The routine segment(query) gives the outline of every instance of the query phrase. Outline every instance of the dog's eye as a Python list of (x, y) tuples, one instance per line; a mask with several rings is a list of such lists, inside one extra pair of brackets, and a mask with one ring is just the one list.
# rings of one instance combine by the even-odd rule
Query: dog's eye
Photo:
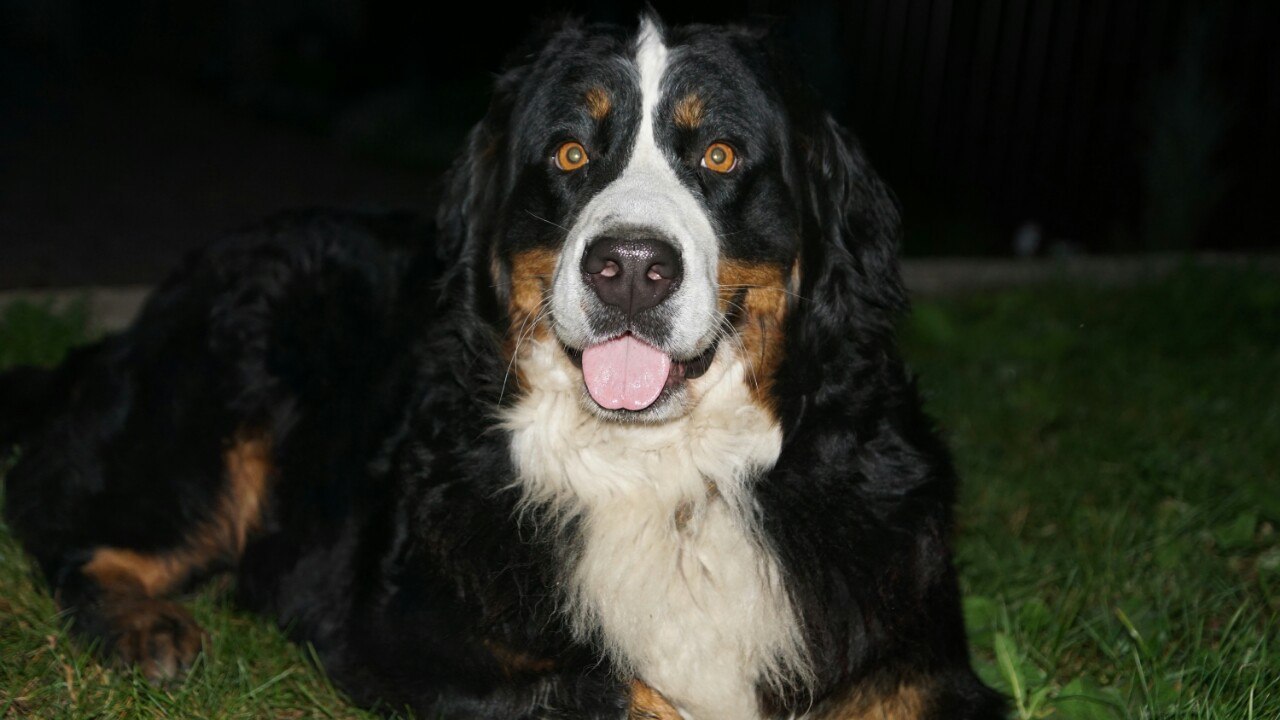
[(566, 172), (576, 170), (580, 168), (589, 162), (589, 158), (583, 145), (575, 141), (570, 141), (562, 144), (557, 151), (554, 158), (556, 166), (561, 170)]
[(737, 160), (734, 149), (726, 143), (718, 142), (711, 144), (705, 151), (701, 162), (702, 166), (718, 173), (728, 173), (736, 168)]

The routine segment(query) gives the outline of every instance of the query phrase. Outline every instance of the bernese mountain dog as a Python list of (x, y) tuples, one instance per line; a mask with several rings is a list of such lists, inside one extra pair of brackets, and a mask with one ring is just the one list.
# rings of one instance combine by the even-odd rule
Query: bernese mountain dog
[(895, 202), (852, 138), (824, 113), (757, 29), (713, 26), (666, 27), (650, 14), (632, 29), (568, 21), (547, 28), (498, 76), (490, 108), (449, 173), (434, 224), (395, 214), (293, 213), (230, 236), (199, 252), (155, 291), (130, 329), (74, 351), (57, 369), (13, 369), (0, 380), (0, 439), (20, 450), (7, 476), (6, 516), (80, 636), (155, 679), (178, 676), (209, 641), (175, 597), (219, 571), (234, 574), (236, 600), (314, 647), (327, 672), (357, 703), (432, 718), (962, 719), (1002, 717), (1004, 702), (971, 671), (951, 550), (956, 474), (895, 346), (894, 326), (906, 305), (895, 254), (901, 228)]

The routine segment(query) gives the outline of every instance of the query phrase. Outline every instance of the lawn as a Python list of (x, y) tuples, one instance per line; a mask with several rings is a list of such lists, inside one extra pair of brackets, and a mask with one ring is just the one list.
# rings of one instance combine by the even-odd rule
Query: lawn
[[(1280, 718), (1280, 304), (1280, 278), (1248, 272), (1188, 270), (1170, 279), (1119, 290), (1067, 285), (918, 300), (903, 339), (929, 407), (947, 431), (963, 478), (958, 555), (975, 658), (983, 676), (1014, 699), (1014, 718)], [(34, 579), (17, 546), (0, 532), (0, 717), (111, 718), (210, 717), (367, 717), (345, 704), (315, 667), (306, 649), (290, 645), (268, 624), (228, 608), (224, 587), (194, 597), (195, 613), (214, 638), (208, 655), (184, 682), (158, 689), (127, 672), (103, 667), (68, 638), (46, 590)], [(27, 360), (49, 362), (83, 334), (83, 310), (57, 315), (20, 305), (0, 315), (0, 365)]]

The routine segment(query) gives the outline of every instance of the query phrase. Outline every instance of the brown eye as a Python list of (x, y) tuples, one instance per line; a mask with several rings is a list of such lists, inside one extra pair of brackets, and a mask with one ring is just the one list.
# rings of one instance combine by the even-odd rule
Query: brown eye
[(576, 141), (570, 141), (561, 145), (555, 155), (555, 162), (558, 168), (565, 172), (576, 170), (588, 163), (589, 159), (585, 147)]
[(718, 173), (727, 173), (733, 170), (737, 163), (735, 151), (727, 143), (717, 142), (710, 145), (705, 152), (702, 161), (702, 166)]

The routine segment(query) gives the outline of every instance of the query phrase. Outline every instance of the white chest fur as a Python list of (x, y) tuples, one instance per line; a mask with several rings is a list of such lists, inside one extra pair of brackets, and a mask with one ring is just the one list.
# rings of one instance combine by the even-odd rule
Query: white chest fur
[(581, 375), (552, 344), (537, 344), (521, 359), (524, 375), (535, 383), (506, 417), (525, 501), (580, 520), (582, 548), (563, 601), (578, 634), (602, 641), (615, 664), (657, 689), (691, 718), (758, 718), (755, 683), (778, 683), (785, 672), (804, 672), (805, 660), (799, 629), (774, 558), (756, 530), (757, 511), (749, 486), (753, 473), (773, 465), (780, 451), (781, 433), (770, 415), (753, 402), (743, 379), (744, 367), (726, 352), (692, 390), (698, 400), (688, 416), (659, 426), (624, 425), (601, 420), (580, 405)]

